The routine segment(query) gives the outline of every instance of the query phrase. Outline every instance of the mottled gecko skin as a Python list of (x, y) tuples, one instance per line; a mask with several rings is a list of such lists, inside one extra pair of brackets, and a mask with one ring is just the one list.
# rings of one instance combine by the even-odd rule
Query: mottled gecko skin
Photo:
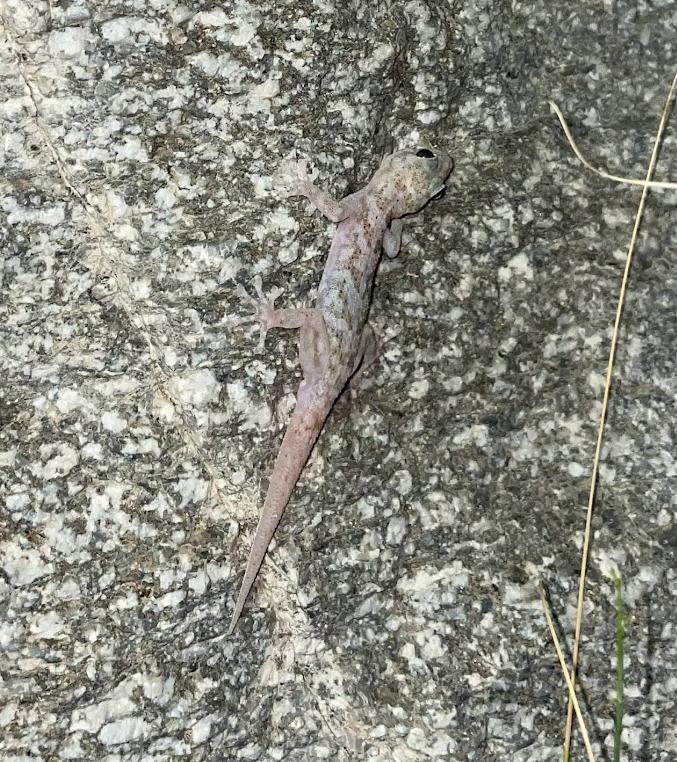
[(367, 324), (374, 275), (382, 249), (392, 258), (399, 253), (403, 216), (417, 212), (444, 189), (453, 164), (449, 156), (424, 148), (400, 151), (387, 156), (367, 186), (338, 202), (314, 185), (301, 163), (296, 194), (304, 196), (329, 219), (338, 224), (319, 287), (315, 308), (275, 309), (271, 303), (262, 302), (257, 313), (262, 325), (262, 340), (267, 329), (277, 327), (300, 329), (300, 359), (303, 375), (298, 392), (296, 405), (278, 453), (228, 632), (233, 632), (285, 507), (332, 406), (358, 367), (373, 356), (375, 345), (373, 333)]

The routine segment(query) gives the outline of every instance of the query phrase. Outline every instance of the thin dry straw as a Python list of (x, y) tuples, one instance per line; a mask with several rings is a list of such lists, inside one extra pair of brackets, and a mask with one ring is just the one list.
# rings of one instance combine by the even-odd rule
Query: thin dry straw
[(597, 168), (584, 158), (573, 138), (573, 137), (561, 111), (554, 101), (548, 101), (552, 111), (556, 114), (572, 149), (579, 160), (589, 169), (605, 179), (609, 179), (619, 183), (628, 184), (643, 187), (648, 187), (658, 189), (677, 189), (677, 183), (665, 181), (650, 181), (625, 177), (612, 174)]
[[(619, 296), (611, 343), (601, 412), (589, 491), (579, 585), (575, 629), (575, 637), (572, 655), (571, 681), (575, 685), (582, 627), (584, 594), (591, 535), (592, 512), (596, 490), (601, 452), (620, 324), (635, 246), (649, 188), (654, 187), (667, 187), (665, 185), (656, 186), (651, 179), (653, 175), (663, 134), (671, 104), (677, 87), (677, 72), (676, 72), (663, 110), (645, 181), (628, 180), (603, 173), (591, 166), (582, 158), (569, 137), (569, 133), (560, 114), (565, 131), (577, 155), (587, 166), (603, 176), (621, 182), (642, 185), (642, 193), (628, 250)], [(569, 760), (573, 715), (573, 702), (569, 698), (563, 757), (565, 762)], [(668, 187), (677, 187), (672, 183)], [(556, 113), (560, 111), (555, 107)]]
[(576, 694), (574, 684), (569, 674), (562, 649), (553, 622), (550, 608), (543, 585), (539, 584), (538, 589), (546, 618), (565, 681), (569, 692), (569, 697), (573, 705), (588, 756), (589, 762), (595, 762), (592, 748), (587, 730)]

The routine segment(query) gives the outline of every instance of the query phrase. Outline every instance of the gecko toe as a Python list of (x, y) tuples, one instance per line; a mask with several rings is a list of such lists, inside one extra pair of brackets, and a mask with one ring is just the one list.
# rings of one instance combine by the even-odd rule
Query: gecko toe
[(274, 303), (283, 290), (275, 287), (267, 297), (263, 290), (261, 277), (258, 275), (252, 280), (257, 297), (252, 297), (246, 289), (239, 283), (236, 287), (236, 293), (242, 300), (249, 303), (253, 309), (250, 315), (235, 318), (230, 321), (232, 325), (238, 325), (255, 322), (260, 324), (259, 340), (257, 346), (257, 353), (263, 353), (266, 335), (268, 330), (275, 326), (275, 310)]

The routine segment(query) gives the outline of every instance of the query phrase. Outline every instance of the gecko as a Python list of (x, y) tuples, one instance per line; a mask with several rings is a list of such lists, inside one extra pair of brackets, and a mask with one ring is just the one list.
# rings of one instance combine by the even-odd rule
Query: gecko
[(299, 329), (299, 356), (302, 374), (295, 405), (275, 462), (227, 635), (232, 634), (239, 619), (280, 519), (333, 405), (360, 366), (368, 364), (376, 354), (375, 334), (367, 322), (375, 273), (382, 251), (391, 259), (399, 254), (404, 216), (418, 212), (432, 199), (442, 193), (454, 163), (445, 153), (422, 147), (398, 151), (386, 156), (367, 185), (339, 201), (315, 185), (303, 162), (298, 162), (296, 181), (288, 195), (302, 195), (326, 217), (337, 225), (318, 289), (315, 306), (311, 308), (274, 308), (274, 300), (266, 300), (257, 282), (257, 318), (261, 325), (260, 348), (270, 328)]

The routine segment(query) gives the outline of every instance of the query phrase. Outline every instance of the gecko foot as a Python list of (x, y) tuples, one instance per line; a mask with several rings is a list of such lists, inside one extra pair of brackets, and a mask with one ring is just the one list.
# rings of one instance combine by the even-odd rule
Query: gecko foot
[(284, 195), (288, 196), (304, 196), (307, 198), (311, 193), (317, 173), (309, 172), (306, 160), (288, 161), (283, 168), (283, 173), (285, 178), (286, 184), (284, 191)]
[(240, 319), (239, 323), (254, 322), (259, 322), (260, 326), (260, 333), (257, 348), (257, 353), (263, 353), (265, 338), (268, 330), (274, 326), (274, 303), (281, 293), (281, 290), (275, 289), (267, 298), (263, 292), (261, 278), (257, 275), (254, 279), (254, 287), (258, 298), (252, 297), (242, 285), (238, 284), (236, 288), (236, 293), (245, 301), (249, 302), (252, 306), (254, 310), (252, 315)]

